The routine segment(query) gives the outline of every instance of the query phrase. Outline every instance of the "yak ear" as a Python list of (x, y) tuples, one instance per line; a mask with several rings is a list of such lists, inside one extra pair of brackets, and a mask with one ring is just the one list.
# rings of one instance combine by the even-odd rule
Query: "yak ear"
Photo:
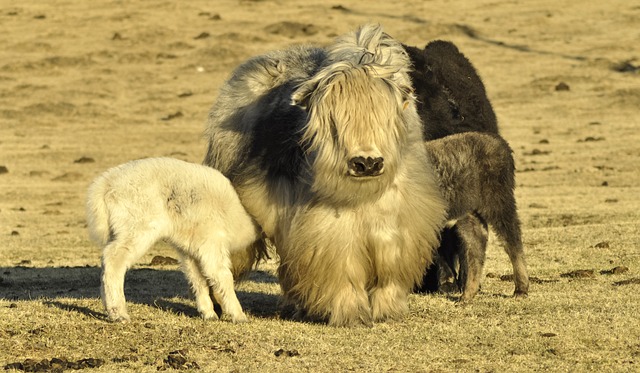
[(309, 105), (309, 101), (311, 96), (315, 89), (317, 84), (311, 81), (307, 81), (296, 88), (292, 94), (291, 99), (291, 105), (298, 106), (306, 111)]

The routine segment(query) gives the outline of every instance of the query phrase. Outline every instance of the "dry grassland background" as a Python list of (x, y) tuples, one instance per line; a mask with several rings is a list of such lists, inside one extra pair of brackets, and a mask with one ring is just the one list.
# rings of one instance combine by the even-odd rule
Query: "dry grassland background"
[[(640, 131), (640, 4), (621, 0), (599, 1), (445, 1), (258, 0), (250, 1), (0, 1), (0, 366), (35, 367), (28, 360), (64, 358), (101, 372), (188, 368), (203, 371), (499, 371), (640, 371), (639, 279), (640, 275)], [(401, 321), (377, 324), (372, 328), (337, 328), (281, 320), (278, 313), (279, 288), (274, 273), (275, 261), (264, 264), (238, 287), (239, 297), (252, 322), (243, 325), (199, 320), (187, 284), (176, 265), (150, 266), (154, 255), (175, 256), (166, 245), (157, 245), (128, 273), (126, 287), (132, 322), (127, 324), (106, 323), (99, 297), (99, 251), (87, 238), (83, 199), (90, 180), (108, 168), (135, 158), (169, 156), (200, 163), (206, 146), (202, 136), (207, 114), (221, 84), (238, 64), (252, 56), (296, 43), (324, 44), (366, 22), (380, 22), (391, 35), (408, 44), (422, 46), (434, 38), (454, 41), (480, 71), (498, 117), (503, 136), (512, 144), (517, 164), (517, 195), (532, 286), (528, 300), (510, 299), (514, 284), (500, 277), (511, 274), (509, 259), (491, 236), (482, 291), (470, 306), (457, 306), (454, 298), (441, 295), (411, 295), (409, 315)]]

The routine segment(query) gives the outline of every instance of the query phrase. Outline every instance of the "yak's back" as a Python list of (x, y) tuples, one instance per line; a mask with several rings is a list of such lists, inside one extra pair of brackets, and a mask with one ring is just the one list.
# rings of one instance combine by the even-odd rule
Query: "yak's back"
[[(294, 147), (296, 128), (303, 118), (301, 111), (290, 107), (291, 93), (295, 86), (308, 79), (313, 75), (326, 58), (325, 49), (307, 46), (296, 46), (288, 49), (275, 51), (250, 59), (238, 67), (220, 89), (220, 94), (209, 113), (206, 135), (209, 143), (204, 163), (219, 170), (233, 181), (237, 177), (246, 169), (245, 165), (252, 158), (260, 157), (264, 160), (272, 159), (268, 166), (270, 172), (279, 172), (290, 173), (296, 162), (290, 156), (296, 157), (298, 150)], [(275, 137), (284, 141), (271, 141)]]
[(487, 95), (485, 87), (477, 71), (470, 61), (452, 42), (437, 40), (429, 43), (424, 49), (408, 46), (404, 46), (411, 59), (413, 69), (410, 74), (418, 99), (418, 111), (424, 123), (424, 136), (426, 140), (437, 139), (453, 133), (457, 133), (473, 131), (498, 134), (497, 118)]

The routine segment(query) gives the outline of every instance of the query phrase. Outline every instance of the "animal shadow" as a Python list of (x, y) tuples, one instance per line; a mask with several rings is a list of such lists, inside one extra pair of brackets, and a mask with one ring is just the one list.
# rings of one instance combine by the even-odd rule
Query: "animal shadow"
[[(0, 267), (0, 299), (15, 301), (42, 299), (44, 304), (67, 311), (76, 312), (99, 319), (108, 320), (102, 309), (96, 310), (75, 304), (68, 298), (75, 299), (100, 298), (100, 288), (101, 268), (89, 266), (77, 267), (56, 267), (36, 268), (18, 266), (14, 267)], [(177, 314), (182, 314), (192, 317), (199, 317), (189, 285), (182, 271), (169, 269), (135, 268), (127, 271), (125, 282), (125, 295), (128, 303), (143, 304)], [(236, 291), (244, 311), (256, 317), (272, 318), (277, 316), (279, 296), (257, 292)], [(256, 271), (249, 274), (245, 281), (251, 281), (261, 283), (277, 283), (277, 279), (267, 272)]]

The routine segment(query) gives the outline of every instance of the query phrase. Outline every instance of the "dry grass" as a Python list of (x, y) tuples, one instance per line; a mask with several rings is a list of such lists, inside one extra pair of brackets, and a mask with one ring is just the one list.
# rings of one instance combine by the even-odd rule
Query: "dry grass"
[[(574, 3), (568, 0), (545, 2), (470, 1), (376, 2), (341, 1), (338, 10), (322, 1), (255, 1), (125, 2), (102, 0), (91, 2), (30, 2), (17, 5), (1, 0), (0, 69), (0, 167), (0, 219), (0, 366), (29, 359), (102, 359), (105, 363), (95, 371), (157, 371), (173, 351), (186, 349), (186, 365), (196, 363), (204, 371), (599, 371), (637, 371), (640, 364), (640, 339), (638, 283), (640, 276), (640, 176), (639, 89), (637, 29), (640, 9), (624, 1)], [(124, 325), (107, 323), (99, 299), (99, 251), (88, 241), (82, 201), (89, 182), (108, 167), (140, 157), (168, 155), (199, 163), (206, 147), (201, 137), (206, 115), (219, 86), (236, 64), (253, 55), (299, 42), (323, 43), (367, 20), (381, 22), (388, 32), (409, 44), (420, 45), (437, 38), (453, 40), (480, 70), (499, 118), (502, 132), (514, 149), (517, 163), (517, 194), (530, 273), (535, 279), (528, 300), (512, 300), (513, 283), (499, 279), (510, 272), (508, 259), (491, 236), (482, 291), (470, 306), (458, 306), (450, 296), (411, 295), (409, 316), (400, 321), (377, 324), (372, 328), (338, 328), (280, 320), (278, 313), (279, 289), (274, 275), (275, 263), (267, 263), (238, 287), (239, 297), (252, 322), (245, 325), (200, 320), (182, 274), (174, 267), (149, 267), (153, 255), (174, 255), (165, 245), (158, 245), (128, 274), (126, 288), (132, 322)], [(620, 265), (630, 270), (617, 274), (600, 274)], [(580, 277), (561, 276), (578, 270), (589, 270)], [(626, 62), (626, 73), (611, 69)], [(562, 81), (570, 90), (554, 89)]]
[[(203, 369), (225, 371), (395, 371), (525, 371), (540, 370), (563, 371), (632, 371), (636, 366), (640, 349), (637, 313), (638, 306), (637, 285), (613, 286), (614, 282), (634, 276), (628, 275), (600, 275), (597, 271), (593, 278), (564, 278), (557, 275), (538, 276), (528, 300), (516, 300), (507, 296), (512, 290), (512, 283), (491, 277), (486, 279), (482, 292), (471, 306), (458, 306), (445, 296), (412, 295), (410, 301), (411, 314), (404, 320), (376, 325), (372, 328), (334, 328), (321, 325), (292, 322), (279, 319), (276, 306), (279, 290), (272, 274), (274, 264), (264, 264), (260, 272), (239, 286), (239, 297), (251, 319), (249, 324), (235, 325), (227, 321), (207, 322), (198, 318), (182, 274), (174, 268), (133, 269), (128, 276), (127, 296), (133, 321), (127, 324), (106, 323), (98, 296), (98, 267), (82, 267), (38, 269), (17, 267), (9, 270), (7, 287), (22, 289), (22, 296), (12, 291), (12, 300), (0, 300), (0, 356), (5, 363), (33, 359), (63, 357), (73, 360), (91, 357), (104, 359), (103, 371), (155, 371), (172, 351), (186, 349), (187, 362), (195, 362)], [(507, 273), (505, 254), (492, 249), (493, 254), (487, 267), (499, 273)], [(44, 288), (45, 298), (29, 299), (29, 289)], [(637, 260), (631, 266), (638, 268)]]

